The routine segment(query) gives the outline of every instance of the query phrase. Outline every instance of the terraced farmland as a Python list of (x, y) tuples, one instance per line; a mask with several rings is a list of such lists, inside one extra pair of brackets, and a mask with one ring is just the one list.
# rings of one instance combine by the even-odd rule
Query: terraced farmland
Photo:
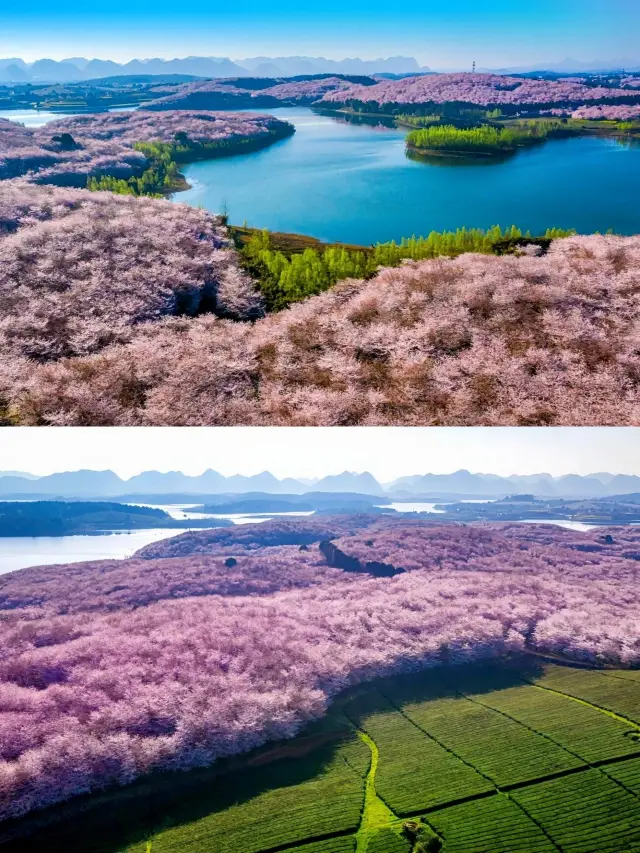
[[(632, 754), (640, 750), (640, 744), (636, 744), (627, 736), (630, 729), (629, 723), (622, 722), (596, 708), (531, 684), (495, 690), (490, 693), (465, 694), (471, 699), (499, 712), (522, 728), (538, 733), (536, 743), (545, 742), (567, 757), (567, 766), (577, 766), (584, 762), (594, 762)], [(627, 683), (622, 683), (621, 702), (625, 701)], [(458, 685), (461, 690), (466, 690), (465, 680), (459, 680)], [(599, 673), (587, 673), (594, 676)]]
[(527, 781), (583, 765), (582, 761), (553, 742), (504, 714), (452, 691), (450, 695), (425, 701), (428, 697), (423, 696), (417, 700), (403, 702), (401, 691), (390, 691), (390, 699), (402, 703), (402, 712), (415, 725), (436, 738), (446, 747), (499, 786)]
[(637, 796), (640, 796), (640, 758), (634, 758), (605, 768), (606, 774), (621, 784), (628, 790)]
[(38, 824), (34, 817), (0, 831), (0, 853), (176, 853), (431, 853), (438, 850), (451, 853), (640, 853), (640, 673), (628, 671), (595, 671), (534, 662), (507, 661), (502, 664), (438, 670), (381, 680), (341, 696), (326, 717), (292, 741), (271, 745), (251, 755), (208, 770), (167, 774), (76, 802), (43, 815), (51, 822)]
[(630, 673), (594, 672), (586, 670), (577, 670), (562, 666), (550, 665), (537, 683), (544, 687), (559, 691), (608, 710), (640, 724), (640, 682), (637, 677), (640, 673)]
[(348, 703), (345, 710), (352, 721), (376, 742), (380, 755), (376, 778), (376, 789), (379, 795), (397, 815), (409, 815), (455, 800), (475, 796), (490, 791), (493, 785), (460, 759), (414, 725), (384, 697), (373, 689)]
[(469, 853), (469, 851), (490, 851), (490, 853), (554, 853), (558, 848), (512, 799), (504, 795), (497, 795), (489, 798), (451, 807), (438, 812), (430, 817), (431, 823), (445, 841), (445, 850), (449, 853)]
[(587, 850), (602, 853), (627, 853), (640, 850), (640, 801), (598, 769), (591, 769), (577, 775), (542, 783), (515, 792), (511, 795), (516, 802), (524, 807), (534, 820), (544, 827), (559, 848), (567, 853), (583, 853)]

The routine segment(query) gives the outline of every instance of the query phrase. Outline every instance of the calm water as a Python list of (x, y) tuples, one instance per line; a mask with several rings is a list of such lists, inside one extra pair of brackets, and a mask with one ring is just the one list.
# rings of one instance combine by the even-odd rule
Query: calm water
[(519, 523), (536, 524), (552, 524), (576, 531), (586, 531), (597, 528), (598, 525), (589, 524), (568, 520), (542, 519), (526, 519), (528, 520), (523, 520)]
[[(0, 574), (31, 566), (105, 559), (120, 559), (129, 557), (137, 550), (148, 544), (186, 532), (179, 529), (161, 529), (126, 531), (111, 534), (91, 535), (76, 535), (57, 537), (14, 537), (0, 538)], [(190, 511), (198, 504), (181, 504), (161, 505), (135, 504), (141, 506), (152, 506), (164, 510), (177, 519), (227, 518), (238, 524), (265, 521), (277, 515), (311, 515), (313, 512), (300, 512), (261, 514), (204, 514)]]
[[(535, 524), (551, 524), (578, 531), (586, 531), (597, 528), (599, 525), (590, 524), (569, 520), (547, 519), (530, 519), (521, 521), (520, 523)], [(421, 512), (437, 514), (445, 511), (443, 510), (438, 510), (435, 503), (416, 502), (414, 503), (394, 503), (388, 505), (399, 512)], [(473, 499), (475, 500), (464, 500), (458, 502), (462, 503), (488, 503), (494, 501)], [(444, 500), (437, 503), (447, 503)]]
[[(316, 114), (307, 108), (284, 108), (268, 111), (296, 125), (296, 135), (260, 152), (224, 159), (192, 164), (183, 170), (193, 188), (175, 195), (173, 199), (219, 212), (226, 208), (233, 223), (312, 235), (321, 239), (368, 244), (436, 230), (516, 224), (537, 234), (552, 226), (574, 228), (583, 234), (612, 229), (621, 235), (640, 232), (640, 209), (632, 200), (640, 196), (640, 144), (629, 148), (613, 140), (584, 138), (556, 141), (522, 152), (504, 162), (450, 165), (412, 161), (405, 156), (404, 129), (373, 127)], [(32, 110), (0, 110), (0, 116), (35, 127), (69, 114)]]
[(417, 163), (405, 157), (404, 130), (352, 124), (316, 114), (306, 108), (281, 108), (270, 112), (297, 125), (296, 135), (262, 151), (231, 158), (192, 164), (183, 170), (193, 189), (175, 195), (173, 199), (220, 212), (225, 206), (233, 223), (312, 235), (322, 239), (368, 244), (436, 230), (516, 224), (537, 234), (552, 226), (574, 228), (583, 233), (612, 229), (620, 233), (640, 232), (640, 209), (633, 199), (640, 197), (640, 147), (627, 148), (612, 140), (589, 138), (557, 140), (523, 152), (504, 162), (450, 165)]
[(77, 113), (70, 112), (68, 113), (62, 113), (40, 110), (29, 109), (27, 110), (0, 110), (0, 118), (8, 119), (14, 122), (22, 124), (28, 127), (39, 127), (51, 121), (71, 115), (77, 115)]
[(104, 559), (118, 559), (131, 556), (133, 552), (151, 543), (186, 531), (167, 529), (139, 530), (100, 535), (79, 535), (56, 537), (14, 537), (0, 538), (0, 574), (31, 566)]
[[(54, 112), (46, 110), (24, 109), (0, 110), (0, 118), (4, 118), (24, 125), (27, 127), (40, 127), (49, 122), (66, 117), (84, 114), (75, 111), (65, 112)], [(119, 111), (133, 111), (137, 107), (122, 107), (111, 110), (107, 110), (108, 112)]]
[(398, 512), (421, 512), (438, 514), (445, 511), (436, 509), (436, 503), (424, 502), (393, 502), (384, 506), (395, 510)]

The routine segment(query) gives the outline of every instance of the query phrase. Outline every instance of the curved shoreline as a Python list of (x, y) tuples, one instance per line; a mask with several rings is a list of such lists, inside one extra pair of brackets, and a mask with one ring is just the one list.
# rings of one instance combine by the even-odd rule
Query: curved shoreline
[[(294, 135), (296, 131), (295, 126), (288, 123), (282, 123), (286, 125), (286, 130), (281, 131), (269, 131), (265, 140), (258, 137), (247, 137), (247, 145), (241, 150), (223, 150), (215, 154), (211, 152), (203, 153), (203, 155), (181, 160), (177, 159), (173, 161), (181, 167), (190, 165), (197, 162), (206, 162), (219, 159), (223, 159), (245, 154), (253, 153), (268, 148), (277, 143)], [(192, 186), (180, 170), (175, 184), (162, 194), (169, 197), (175, 194), (189, 190)]]
[[(253, 153), (265, 149), (278, 142), (291, 137), (295, 134), (295, 126), (287, 122), (280, 122), (280, 126), (268, 130), (266, 134), (258, 134), (254, 136), (246, 136), (235, 139), (223, 140), (219, 143), (209, 143), (211, 147), (207, 149), (207, 142), (177, 158), (174, 153), (170, 157), (170, 162), (179, 167), (187, 166), (197, 162), (205, 162), (237, 156), (243, 154)], [(170, 197), (177, 193), (186, 191), (192, 188), (182, 172), (178, 170), (174, 182), (169, 186), (161, 185), (157, 187), (157, 194), (166, 197)], [(137, 176), (138, 180), (149, 171), (154, 171), (162, 161), (158, 159), (154, 160), (147, 157), (149, 166)], [(111, 177), (106, 174), (99, 179)], [(140, 143), (134, 143), (134, 149)]]

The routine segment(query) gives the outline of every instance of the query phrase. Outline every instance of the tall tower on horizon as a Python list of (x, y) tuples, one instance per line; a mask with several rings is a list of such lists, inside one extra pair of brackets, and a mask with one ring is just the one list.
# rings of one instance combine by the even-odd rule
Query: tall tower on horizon
[(476, 69), (476, 61), (473, 61), (472, 66), (472, 73), (475, 73)]

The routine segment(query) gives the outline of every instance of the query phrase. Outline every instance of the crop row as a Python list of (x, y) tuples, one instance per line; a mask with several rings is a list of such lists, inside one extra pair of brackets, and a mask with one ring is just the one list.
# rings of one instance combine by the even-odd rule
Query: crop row
[(616, 780), (633, 793), (640, 798), (640, 758), (635, 758), (605, 767), (604, 772), (609, 776)]
[(408, 814), (493, 790), (493, 785), (445, 748), (427, 736), (393, 707), (389, 701), (373, 690), (353, 700), (346, 706), (346, 713), (378, 744), (379, 760), (376, 777), (376, 791), (396, 814)]
[(637, 680), (622, 672), (616, 673), (616, 677), (600, 671), (571, 669), (561, 666), (551, 665), (545, 668), (544, 676), (537, 678), (535, 682), (583, 700), (620, 715), (640, 724), (640, 687)]
[(329, 839), (322, 841), (288, 848), (281, 853), (351, 853), (355, 852), (356, 842), (355, 836), (351, 835), (349, 836)]
[(542, 783), (512, 792), (511, 796), (541, 825), (560, 848), (567, 853), (629, 853), (640, 850), (640, 805), (639, 800), (598, 770), (594, 769), (576, 775)]
[(367, 843), (366, 849), (366, 853), (410, 853), (411, 849), (411, 844), (407, 838), (390, 829), (382, 829), (370, 838)]
[[(160, 775), (149, 783), (107, 793), (91, 800), (88, 807), (74, 810), (58, 822), (1, 846), (3, 853), (30, 853), (34, 850), (46, 850), (50, 853), (148, 853), (147, 845), (150, 841), (152, 853), (238, 853), (259, 853), (276, 848), (282, 850), (304, 844), (304, 853), (353, 853), (353, 840), (349, 837), (358, 827), (364, 800), (365, 777), (371, 753), (342, 715), (332, 712), (301, 738), (265, 749), (242, 767), (220, 774), (213, 769)], [(321, 846), (327, 837), (329, 846)]]
[[(447, 697), (416, 703), (402, 704), (402, 711), (411, 721), (494, 781), (499, 786), (531, 780), (575, 767), (580, 766), (582, 762), (549, 740), (503, 714), (456, 694)], [(392, 701), (397, 698), (391, 694)]]
[[(364, 798), (364, 780), (347, 765), (340, 755), (340, 749), (325, 748), (316, 752), (325, 753), (326, 767), (319, 767), (320, 755), (278, 761), (268, 767), (263, 790), (255, 796), (247, 797), (240, 784), (238, 802), (221, 810), (214, 810), (193, 821), (188, 821), (155, 834), (153, 841), (153, 853), (168, 853), (179, 849), (183, 853), (203, 853), (214, 850), (218, 853), (255, 853), (337, 833), (357, 829)], [(297, 766), (299, 774), (306, 766), (309, 779), (292, 785)], [(278, 765), (291, 765), (292, 776), (288, 777)], [(255, 770), (250, 783), (255, 786)], [(233, 775), (228, 781), (233, 784)]]
[(590, 762), (631, 754), (639, 750), (638, 745), (628, 738), (629, 725), (619, 721), (596, 709), (534, 686), (521, 686), (493, 692), (488, 695), (476, 694), (474, 698), (516, 720), (523, 725), (550, 738), (565, 749)]
[(540, 828), (506, 795), (497, 795), (488, 798), (454, 806), (429, 814), (429, 820), (446, 842), (445, 853), (477, 853), (477, 851), (490, 851), (490, 853), (551, 853), (557, 849)]

